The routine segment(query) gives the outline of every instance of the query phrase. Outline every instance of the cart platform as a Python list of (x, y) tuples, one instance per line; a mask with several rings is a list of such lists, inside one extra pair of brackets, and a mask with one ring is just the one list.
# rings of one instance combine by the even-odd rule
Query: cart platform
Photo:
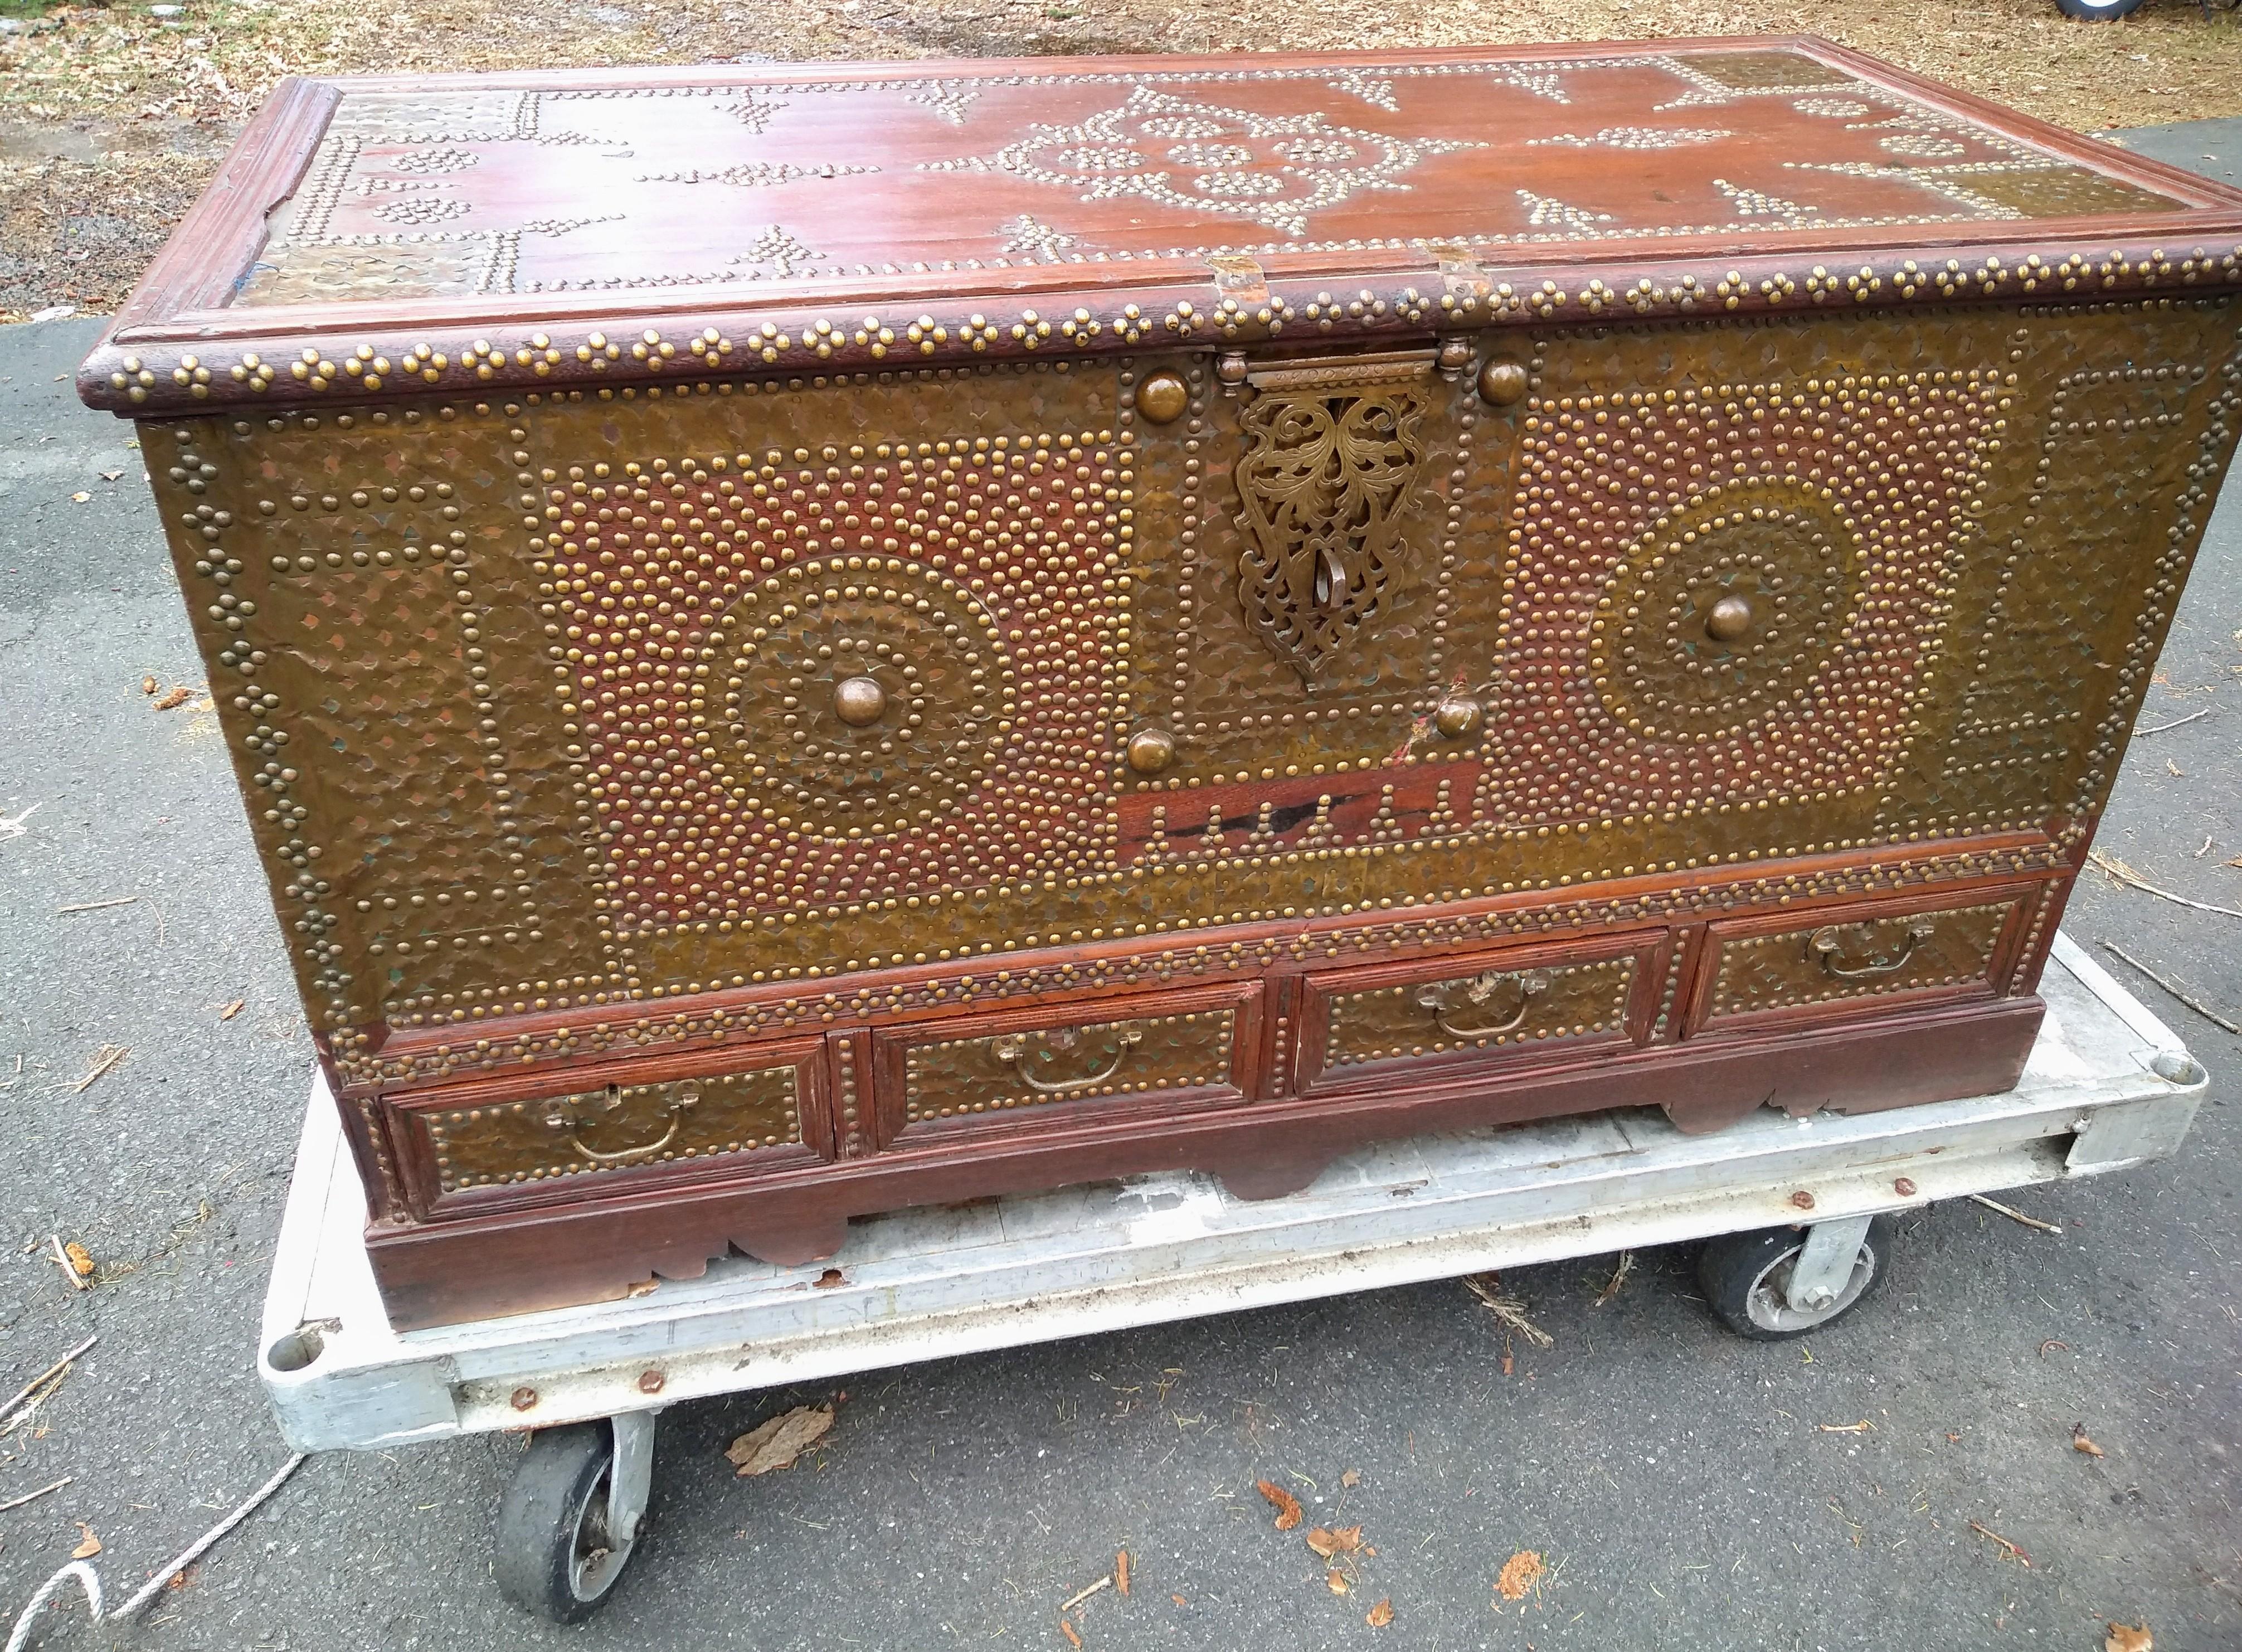
[(2206, 1078), (2176, 1037), (2067, 937), (2059, 938), (2041, 989), (2049, 1013), (2020, 1085), (2010, 1092), (1854, 1118), (1761, 1113), (1715, 1135), (1683, 1136), (1651, 1109), (1395, 1141), (1339, 1159), (1307, 1191), (1273, 1201), (1239, 1202), (1212, 1180), (1181, 1172), (858, 1219), (830, 1262), (787, 1269), (735, 1257), (631, 1299), (398, 1334), (388, 1328), (363, 1247), (364, 1195), (323, 1085), (314, 1083), (265, 1309), (260, 1371), (285, 1438), (299, 1450), (377, 1447), (467, 1433), (611, 1417), (691, 1399), (1259, 1306), (1810, 1221), (1816, 1226), (1975, 1193), (2121, 1169), (2175, 1152), (2193, 1118)]

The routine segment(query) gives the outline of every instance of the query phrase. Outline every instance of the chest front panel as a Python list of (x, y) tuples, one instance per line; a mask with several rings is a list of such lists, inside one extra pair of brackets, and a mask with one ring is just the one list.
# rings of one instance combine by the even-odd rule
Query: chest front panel
[[(2232, 427), (2235, 319), (2225, 299), (2059, 310), (1977, 309), (1482, 334), (1464, 351), (1260, 352), (1235, 369), (1208, 351), (975, 371), (911, 372), (150, 426), (149, 450), (227, 726), (305, 985), (348, 1076), (377, 1078), (363, 1033), (594, 1010), (701, 992), (1178, 931), (1993, 834), (2059, 836), (2098, 809)], [(783, 1000), (740, 1024), (799, 1029), (813, 1011)], [(1483, 393), (1490, 366), (1514, 373), (1514, 399)]]

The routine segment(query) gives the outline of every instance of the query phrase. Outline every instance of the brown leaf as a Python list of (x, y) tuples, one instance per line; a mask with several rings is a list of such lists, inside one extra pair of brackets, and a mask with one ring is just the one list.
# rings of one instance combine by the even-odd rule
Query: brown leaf
[(1372, 1627), (1382, 1628), (1393, 1622), (1394, 1609), (1389, 1598), (1381, 1598), (1366, 1615), (1366, 1623)]
[(1343, 1472), (1341, 1478), (1341, 1484), (1344, 1488), (1353, 1488), (1359, 1485), (1362, 1478), (1360, 1472), (1351, 1468)]
[(1296, 1498), (1286, 1490), (1266, 1480), (1257, 1481), (1257, 1490), (1278, 1512), (1273, 1528), (1279, 1532), (1289, 1531), (1299, 1526), (1303, 1518), (1303, 1511)]
[(2111, 1621), (2109, 1624), (2104, 1645), (2106, 1652), (2153, 1652), (2154, 1641), (2152, 1633), (2145, 1622), (2131, 1627)]
[(72, 1269), (81, 1279), (91, 1277), (94, 1271), (95, 1263), (90, 1253), (83, 1245), (76, 1241), (69, 1241), (64, 1246), (64, 1253)]
[(1189, 1603), (1186, 1599), (1179, 1595), (1171, 1594), (1171, 1599), (1173, 1603), (1180, 1608), (1187, 1607)]
[(159, 686), (158, 680), (152, 675), (145, 675), (142, 681), (141, 692), (145, 695), (152, 696), (157, 693)]
[(1320, 1528), (1314, 1528), (1306, 1534), (1306, 1542), (1319, 1557), (1328, 1560), (1337, 1554), (1353, 1552), (1360, 1547), (1361, 1526), (1334, 1530)]
[(178, 686), (153, 702), (156, 709), (165, 710), (178, 708), (193, 696), (193, 690), (185, 686)]
[(245, 999), (238, 998), (232, 1001), (223, 1007), (218, 1017), (220, 1023), (229, 1021), (236, 1017), (245, 1007)]
[(2083, 1422), (2074, 1425), (2071, 1440), (2074, 1450), (2078, 1453), (2098, 1459), (2104, 1457), (2104, 1450), (2086, 1434)]
[(1124, 1549), (1118, 1552), (1114, 1571), (1115, 1582), (1118, 1593), (1125, 1598), (1131, 1592), (1131, 1568), (1129, 1553)]
[(1544, 1573), (1545, 1568), (1542, 1555), (1534, 1551), (1519, 1551), (1504, 1564), (1497, 1579), (1496, 1588), (1503, 1599), (1514, 1602), (1523, 1599)]
[(87, 502), (91, 497), (90, 492), (83, 491), (74, 492), (70, 496), (72, 502)]
[(1082, 1637), (1069, 1621), (1063, 1617), (1059, 1621), (1059, 1627), (1063, 1634), (1074, 1648), (1080, 1649), (1084, 1644)]
[(736, 1439), (724, 1454), (735, 1467), (738, 1477), (754, 1476), (790, 1467), (804, 1451), (819, 1440), (832, 1427), (836, 1414), (831, 1406), (799, 1407), (770, 1420)]
[(70, 1559), (85, 1561), (103, 1552), (103, 1544), (88, 1523), (80, 1521), (77, 1524), (81, 1534), (81, 1541), (70, 1552)]
[(1332, 1594), (1342, 1596), (1349, 1593), (1350, 1584), (1341, 1572), (1335, 1569), (1327, 1572), (1326, 1580), (1327, 1587)]

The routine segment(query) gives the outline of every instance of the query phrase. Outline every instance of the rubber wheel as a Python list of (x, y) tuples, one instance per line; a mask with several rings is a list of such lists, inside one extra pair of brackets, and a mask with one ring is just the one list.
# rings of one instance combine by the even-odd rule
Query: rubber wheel
[(493, 1569), (500, 1591), (514, 1605), (556, 1624), (583, 1621), (606, 1603), (636, 1544), (614, 1545), (607, 1529), (607, 1483), (614, 1454), (613, 1433), (605, 1423), (583, 1423), (543, 1430), (534, 1434), (502, 1499), (496, 1522)]
[(2055, 0), (2058, 9), (2071, 18), (2087, 21), (2111, 21), (2130, 15), (2143, 3), (2143, 0)]
[(1896, 1217), (1875, 1217), (1863, 1238), (1850, 1279), (1827, 1308), (1816, 1311), (1793, 1309), (1784, 1299), (1790, 1271), (1806, 1240), (1805, 1229), (1785, 1227), (1722, 1236), (1707, 1242), (1699, 1261), (1700, 1286), (1715, 1313), (1737, 1334), (1758, 1340), (1784, 1340), (1824, 1329), (1854, 1310), (1880, 1286), (1888, 1273), (1897, 1227)]

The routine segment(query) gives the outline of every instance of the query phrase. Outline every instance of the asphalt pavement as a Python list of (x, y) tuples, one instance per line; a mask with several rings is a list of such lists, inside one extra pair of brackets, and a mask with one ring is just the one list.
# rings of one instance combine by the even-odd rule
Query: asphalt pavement
[[(1607, 1306), (1608, 1257), (1506, 1275), (1555, 1345), (1502, 1358), (1502, 1329), (1453, 1282), (1393, 1290), (865, 1375), (816, 1462), (743, 1482), (721, 1452), (744, 1428), (831, 1387), (681, 1406), (663, 1417), (647, 1545), (601, 1618), (566, 1632), (516, 1615), (489, 1581), (490, 1521), (520, 1443), (501, 1437), (317, 1459), (130, 1631), (92, 1630), (73, 1606), (42, 1627), (39, 1647), (292, 1649), (1063, 1647), (1057, 1605), (1131, 1550), (1135, 1588), (1091, 1601), (1082, 1629), (1089, 1648), (1408, 1647), (1413, 1649), (2101, 1648), (2107, 1619), (2150, 1624), (2160, 1652), (2242, 1647), (2242, 1213), (2236, 1200), (2242, 1041), (2128, 976), (2213, 1073), (2184, 1156), (2138, 1172), (2016, 1196), (2055, 1236), (1964, 1203), (1908, 1219), (1887, 1292), (1849, 1321), (1800, 1344), (1749, 1344), (1721, 1329), (1696, 1296), (1688, 1250), (1647, 1253)], [(0, 1392), (92, 1333), (100, 1340), (30, 1421), (0, 1439), (0, 1502), (69, 1476), (64, 1488), (0, 1515), (0, 1622), (90, 1535), (113, 1599), (127, 1594), (285, 1460), (253, 1373), (258, 1317), (311, 1057), (207, 699), (161, 708), (171, 688), (202, 684), (128, 426), (78, 407), (68, 378), (98, 324), (79, 319), (0, 330)], [(2215, 517), (2142, 720), (2118, 784), (2102, 845), (2166, 889), (2242, 908), (2242, 487)], [(2086, 945), (2114, 940), (2232, 1019), (2242, 1015), (2242, 923), (2087, 876), (2066, 925)], [(1358, 1521), (1378, 1552), (1358, 1593), (1337, 1598), (1304, 1544), (1274, 1534), (1254, 1481), (1294, 1484), (1316, 1522)], [(2218, 174), (2242, 165), (2242, 119), (2127, 134), (2131, 146)], [(1545, 1555), (1549, 1572), (1523, 1602), (1501, 1600), (1496, 1574), (1520, 1550)], [(73, 1291), (46, 1247), (50, 1234), (82, 1242), (99, 1264), (92, 1288)], [(1395, 1606), (1390, 1628), (1363, 1621), (1380, 1596)], [(2104, 1454), (2072, 1449), (2081, 1422)]]

